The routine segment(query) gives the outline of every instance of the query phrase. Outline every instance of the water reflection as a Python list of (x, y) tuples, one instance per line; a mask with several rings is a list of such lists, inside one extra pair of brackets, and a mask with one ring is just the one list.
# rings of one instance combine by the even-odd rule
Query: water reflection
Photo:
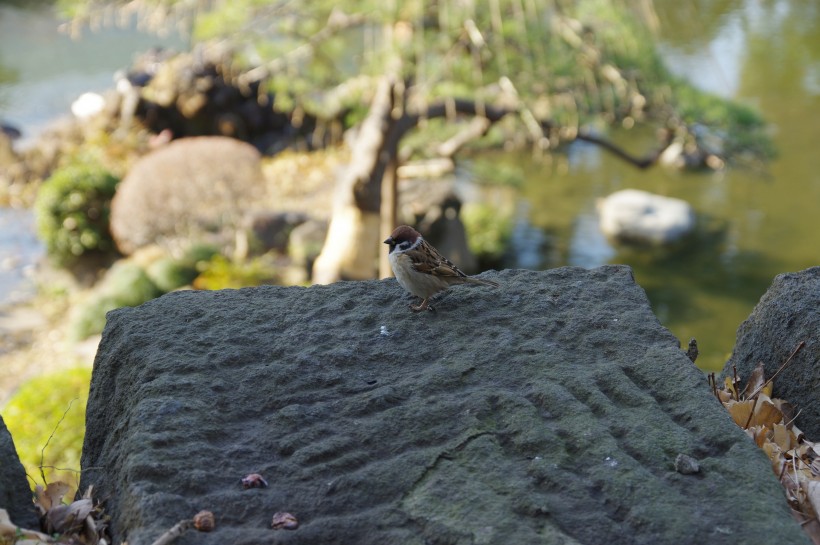
[[(696, 336), (701, 348), (698, 363), (704, 369), (719, 369), (728, 357), (735, 340), (735, 332), (778, 273), (801, 270), (820, 263), (820, 235), (816, 226), (820, 211), (820, 156), (816, 152), (820, 129), (816, 114), (820, 109), (820, 32), (820, 3), (797, 0), (696, 1), (656, 0), (657, 33), (668, 67), (702, 88), (721, 95), (756, 105), (770, 123), (779, 157), (760, 171), (732, 169), (717, 173), (683, 173), (656, 168), (641, 172), (589, 144), (574, 144), (564, 158), (557, 156), (548, 161), (536, 161), (528, 156), (484, 158), (488, 160), (517, 166), (522, 183), (519, 197), (530, 204), (515, 231), (535, 240), (532, 230), (540, 230), (551, 248), (544, 252), (541, 266), (578, 265), (590, 267), (606, 263), (625, 263), (632, 266), (658, 317), (684, 343)], [(699, 217), (697, 231), (687, 244), (661, 252), (611, 246), (600, 234), (594, 212), (596, 200), (623, 188), (635, 188), (686, 200), (694, 207)], [(651, 147), (652, 136), (638, 131), (618, 131), (610, 136), (620, 145), (640, 154)], [(514, 248), (529, 248), (528, 244), (514, 241)], [(528, 256), (517, 264), (536, 262)], [(477, 172), (482, 170), (482, 161), (476, 161)]]
[(44, 253), (44, 248), (34, 234), (34, 217), (31, 211), (4, 208), (0, 207), (0, 307), (26, 300), (34, 293), (35, 285), (29, 281), (35, 265)]
[(113, 76), (115, 71), (129, 65), (133, 59), (134, 52), (143, 51), (158, 45), (179, 49), (184, 43), (178, 36), (160, 37), (140, 32), (133, 28), (120, 28), (106, 27), (94, 32), (88, 31), (82, 40), (74, 40), (57, 29), (62, 21), (53, 14), (50, 6), (32, 6), (29, 2), (28, 9), (0, 4), (0, 120), (23, 129), (23, 143), (30, 140), (56, 118), (69, 114), (72, 101), (86, 91), (102, 92), (114, 86)]

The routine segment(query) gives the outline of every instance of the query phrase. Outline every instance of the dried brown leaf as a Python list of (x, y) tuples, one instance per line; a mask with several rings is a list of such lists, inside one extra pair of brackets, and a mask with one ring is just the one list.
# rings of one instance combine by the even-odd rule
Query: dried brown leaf
[(735, 423), (740, 427), (744, 427), (748, 421), (752, 410), (753, 400), (739, 401), (729, 400), (725, 405)]
[(195, 529), (201, 532), (211, 532), (215, 526), (215, 518), (213, 513), (206, 510), (202, 510), (195, 515), (193, 519), (193, 524)]
[(719, 400), (724, 404), (728, 402), (728, 401), (732, 399), (732, 395), (729, 391), (722, 389), (721, 390), (717, 390), (717, 395)]
[(793, 517), (796, 521), (803, 529), (815, 545), (820, 545), (820, 523), (816, 517), (812, 517), (802, 512), (796, 510), (792, 508), (791, 511)]
[(756, 404), (751, 421), (751, 425), (761, 425), (771, 429), (773, 428), (774, 424), (779, 423), (783, 421), (783, 415), (780, 411), (768, 398), (768, 397), (761, 394), (757, 404)]
[(776, 475), (780, 476), (783, 471), (783, 467), (786, 462), (778, 445), (770, 441), (765, 441), (761, 448), (770, 460), (772, 464), (772, 469)]
[(790, 428), (796, 416), (796, 412), (793, 405), (786, 401), (781, 399), (776, 398), (771, 400), (774, 405), (780, 410), (783, 415), (784, 419), (783, 424), (788, 424)]
[(276, 512), (273, 516), (271, 527), (276, 530), (282, 529), (289, 530), (295, 530), (299, 527), (299, 523), (297, 519), (293, 514), (286, 512)]
[(790, 451), (796, 443), (796, 441), (794, 437), (784, 424), (774, 424), (772, 430), (773, 434), (772, 439), (783, 451)]
[(46, 518), (46, 526), (49, 533), (74, 533), (82, 530), (85, 520), (93, 512), (93, 502), (89, 499), (81, 499), (69, 505), (58, 505), (48, 511)]
[(804, 443), (808, 445), (813, 451), (815, 457), (820, 457), (820, 443), (811, 441), (804, 440)]
[(818, 517), (818, 514), (820, 514), (820, 481), (816, 480), (809, 480), (806, 485), (806, 490), (808, 501), (814, 512), (815, 517)]
[(763, 426), (751, 426), (745, 430), (747, 434), (754, 441), (757, 446), (762, 448), (764, 444), (767, 440), (769, 430)]
[(45, 490), (43, 486), (39, 484), (35, 486), (34, 495), (35, 493), (35, 505), (40, 513), (40, 516), (43, 516), (50, 509), (51, 505), (51, 501), (49, 497), (45, 495)]
[(756, 365), (749, 378), (743, 393), (744, 397), (748, 399), (754, 393), (760, 388), (762, 387), (765, 382), (765, 367), (762, 361)]
[(40, 506), (44, 514), (55, 506), (60, 505), (65, 494), (69, 491), (71, 487), (62, 481), (58, 481), (49, 483), (45, 489), (38, 484), (35, 489), (35, 494), (37, 499), (35, 503)]
[[(0, 509), (0, 541), (12, 543), (21, 545), (26, 544), (32, 545), (37, 544), (53, 543), (54, 541), (47, 535), (34, 531), (21, 528), (11, 522), (9, 515), (5, 509)], [(20, 540), (21, 536), (27, 539)]]
[(809, 521), (802, 525), (803, 530), (809, 537), (814, 545), (820, 545), (820, 521), (816, 518)]

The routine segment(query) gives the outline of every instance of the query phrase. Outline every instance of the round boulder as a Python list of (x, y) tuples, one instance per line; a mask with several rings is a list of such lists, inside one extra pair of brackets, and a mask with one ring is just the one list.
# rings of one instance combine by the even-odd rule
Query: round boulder
[(617, 241), (658, 245), (673, 243), (691, 232), (695, 226), (695, 215), (691, 206), (683, 200), (656, 195), (645, 191), (629, 189), (616, 192), (601, 200), (598, 205), (601, 231), (609, 238)]
[(152, 152), (136, 162), (118, 188), (111, 206), (111, 232), (120, 251), (127, 255), (144, 246), (155, 244), (174, 250), (187, 247), (194, 243), (209, 243), (229, 248), (235, 243), (238, 230), (244, 229), (253, 210), (258, 208), (265, 195), (265, 185), (258, 151), (250, 145), (228, 137), (194, 137), (177, 140)]

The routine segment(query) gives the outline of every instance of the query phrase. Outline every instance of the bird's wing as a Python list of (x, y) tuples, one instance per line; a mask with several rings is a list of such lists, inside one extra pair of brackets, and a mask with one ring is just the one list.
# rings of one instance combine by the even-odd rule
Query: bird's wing
[(451, 262), (443, 256), (433, 247), (422, 239), (422, 243), (416, 248), (406, 252), (413, 262), (414, 269), (418, 272), (440, 277), (463, 278), (467, 278), (467, 275), (459, 269)]

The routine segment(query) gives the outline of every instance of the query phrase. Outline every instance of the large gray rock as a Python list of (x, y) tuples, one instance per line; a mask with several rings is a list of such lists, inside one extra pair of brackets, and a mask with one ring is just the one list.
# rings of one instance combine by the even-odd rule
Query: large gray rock
[(195, 137), (176, 140), (150, 153), (136, 162), (118, 187), (111, 205), (110, 229), (119, 250), (125, 254), (130, 254), (145, 246), (157, 244), (175, 251), (194, 243), (208, 243), (229, 247), (236, 242), (236, 230), (245, 230), (249, 227), (251, 211), (260, 206), (266, 193), (259, 152), (249, 144), (228, 137)]
[(39, 530), (39, 521), (32, 499), (32, 494), (27, 481), (25, 470), (18, 457), (12, 437), (9, 432), (1, 415), (0, 417), (0, 507), (7, 511), (12, 522), (19, 526), (29, 529)]
[(731, 357), (724, 368), (722, 377), (731, 376), (735, 366), (742, 383), (745, 384), (754, 367), (761, 361), (765, 364), (765, 377), (771, 377), (788, 358), (801, 342), (805, 340), (805, 346), (774, 381), (773, 395), (788, 401), (800, 411), (795, 424), (812, 440), (820, 441), (820, 267), (813, 267), (800, 272), (778, 275), (751, 314), (738, 328), (736, 344)]
[[(625, 266), (594, 269), (564, 268), (547, 272), (513, 271), (487, 274), (502, 287), (459, 286), (438, 298), (435, 312), (413, 314), (407, 307), (410, 300), (394, 280), (340, 283), (313, 287), (262, 287), (235, 291), (171, 293), (139, 307), (111, 312), (95, 362), (88, 409), (81, 490), (93, 483), (99, 498), (106, 498), (115, 539), (146, 545), (179, 520), (206, 508), (216, 513), (217, 527), (211, 534), (188, 534), (177, 542), (185, 544), (569, 544), (809, 543), (791, 515), (769, 463), (710, 394), (704, 376), (678, 348), (678, 341), (656, 321), (644, 293)], [(294, 513), (301, 525), (294, 531), (269, 529), (274, 512)], [(687, 476), (674, 470), (679, 453), (698, 460), (701, 472)], [(271, 487), (243, 490), (239, 478), (261, 472)]]

